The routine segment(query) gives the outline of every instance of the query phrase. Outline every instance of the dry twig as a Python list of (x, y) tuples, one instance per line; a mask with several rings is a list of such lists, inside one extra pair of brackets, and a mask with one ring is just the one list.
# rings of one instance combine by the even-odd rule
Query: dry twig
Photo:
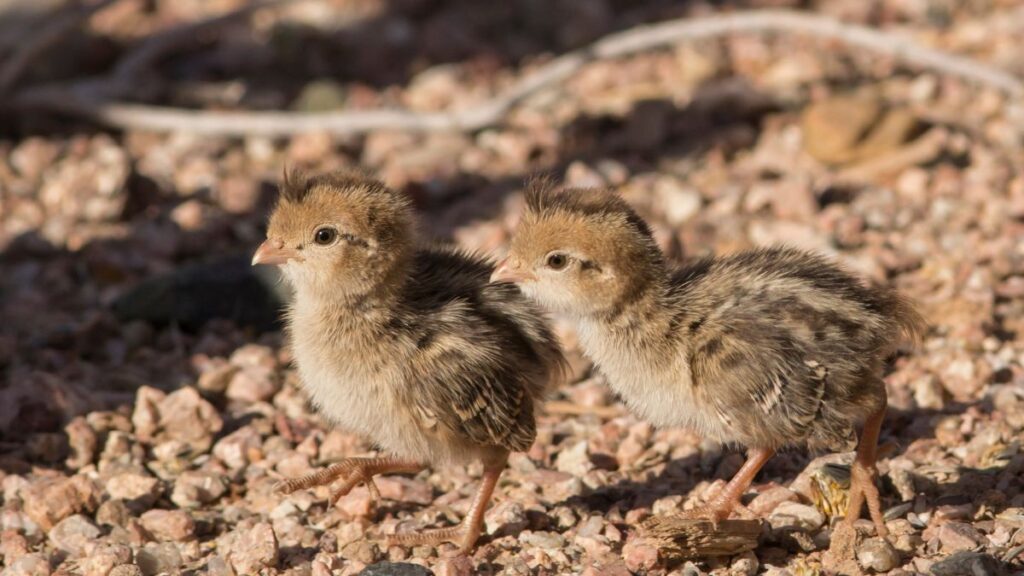
[[(377, 130), (426, 131), (474, 131), (499, 123), (511, 108), (535, 93), (563, 82), (589, 62), (621, 57), (678, 43), (741, 33), (787, 33), (836, 41), (874, 53), (893, 57), (908, 65), (928, 69), (998, 90), (1014, 98), (1024, 97), (1024, 81), (1012, 75), (970, 59), (927, 48), (891, 34), (813, 14), (781, 10), (763, 10), (690, 19), (683, 19), (643, 26), (610, 35), (585, 48), (562, 55), (523, 78), (490, 101), (459, 111), (423, 113), (399, 109), (313, 113), (232, 111), (201, 111), (93, 100), (74, 96), (81, 91), (56, 90), (19, 96), (14, 103), (24, 107), (37, 107), (84, 117), (115, 128), (162, 131), (181, 131), (212, 135), (241, 136), (249, 135), (280, 136), (310, 132), (324, 132), (339, 135), (359, 134)], [(121, 69), (138, 69), (136, 64), (125, 64)]]
[(933, 160), (941, 154), (948, 138), (947, 130), (940, 128), (935, 128), (913, 141), (896, 150), (879, 157), (856, 164), (840, 171), (835, 177), (836, 181), (842, 183), (861, 183), (870, 181), (882, 175), (896, 173), (907, 168), (928, 162)]
[(697, 558), (731, 556), (755, 549), (762, 532), (763, 523), (759, 520), (726, 519), (721, 521), (715, 526), (709, 520), (684, 518), (676, 515), (663, 516), (656, 516), (644, 522), (641, 528), (642, 536), (657, 547), (660, 559), (670, 563)]

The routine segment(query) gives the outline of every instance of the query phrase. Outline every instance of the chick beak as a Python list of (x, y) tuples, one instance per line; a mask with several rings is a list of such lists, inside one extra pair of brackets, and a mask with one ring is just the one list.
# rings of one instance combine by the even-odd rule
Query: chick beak
[(530, 280), (536, 280), (536, 276), (529, 272), (521, 270), (518, 266), (512, 264), (511, 260), (507, 258), (500, 262), (492, 274), (490, 282), (501, 282), (518, 283)]
[(267, 265), (281, 265), (298, 256), (295, 251), (284, 247), (284, 243), (280, 240), (272, 239), (268, 239), (259, 246), (254, 255), (252, 261), (253, 266), (262, 264)]

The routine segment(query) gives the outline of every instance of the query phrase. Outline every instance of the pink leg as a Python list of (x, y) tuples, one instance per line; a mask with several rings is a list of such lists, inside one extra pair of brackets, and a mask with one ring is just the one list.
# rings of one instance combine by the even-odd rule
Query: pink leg
[(865, 423), (858, 447), (855, 461), (852, 468), (848, 510), (844, 522), (851, 526), (859, 518), (862, 506), (866, 500), (870, 516), (876, 528), (877, 535), (884, 539), (888, 534), (882, 511), (879, 494), (876, 483), (877, 475), (876, 463), (878, 438), (887, 407), (883, 403), (882, 407), (870, 416)]

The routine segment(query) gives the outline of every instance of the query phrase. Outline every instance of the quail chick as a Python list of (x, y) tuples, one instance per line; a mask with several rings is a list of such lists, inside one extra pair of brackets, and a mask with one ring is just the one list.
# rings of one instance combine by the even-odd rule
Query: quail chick
[(749, 451), (745, 464), (720, 493), (706, 505), (686, 515), (718, 521), (729, 516), (763, 464), (779, 449), (790, 446), (837, 450), (852, 449), (857, 424), (862, 424), (846, 521), (855, 521), (865, 500), (879, 535), (886, 535), (875, 478), (876, 446), (888, 399), (880, 371), (902, 335), (915, 337), (923, 330), (923, 320), (908, 302), (890, 290), (866, 285), (819, 256), (789, 248), (757, 249), (723, 257), (703, 259), (677, 269), (668, 266), (647, 225), (620, 197), (607, 190), (556, 189), (537, 182), (527, 191), (527, 208), (511, 244), (509, 255), (491, 279), (516, 282), (528, 296), (575, 321), (583, 350), (598, 366), (631, 409), (656, 425), (689, 427), (716, 441), (743, 444)]
[(278, 264), (295, 294), (287, 312), (287, 329), (300, 379), (315, 406), (335, 424), (374, 442), (389, 455), (381, 458), (350, 458), (308, 476), (283, 482), (279, 488), (285, 492), (341, 481), (332, 495), (332, 502), (363, 482), (378, 497), (373, 478), (376, 474), (420, 471), (423, 467), (483, 461), (483, 478), (468, 515), (459, 526), (392, 537), (394, 543), (409, 545), (453, 541), (464, 551), (470, 550), (480, 534), (484, 512), (510, 452), (528, 450), (535, 437), (535, 405), (559, 373), (564, 360), (539, 308), (510, 283), (489, 284), (493, 266), (481, 258), (450, 249), (418, 249), (414, 237), (412, 211), (407, 197), (366, 176), (338, 172), (313, 176), (285, 175), (280, 199), (270, 218), (267, 239), (256, 251), (252, 264)]

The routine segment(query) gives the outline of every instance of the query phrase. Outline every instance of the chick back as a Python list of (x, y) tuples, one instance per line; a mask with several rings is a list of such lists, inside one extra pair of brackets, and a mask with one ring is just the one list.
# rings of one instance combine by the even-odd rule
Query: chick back
[(849, 449), (856, 425), (885, 404), (885, 391), (880, 372), (885, 359), (894, 352), (902, 335), (917, 338), (925, 324), (912, 306), (891, 290), (868, 286), (820, 256), (789, 248), (752, 250), (725, 257), (704, 259), (678, 270), (673, 276), (671, 294), (675, 314), (671, 325), (687, 349), (694, 397), (709, 407), (721, 420), (732, 439), (748, 446), (776, 448), (794, 444), (833, 450)]

